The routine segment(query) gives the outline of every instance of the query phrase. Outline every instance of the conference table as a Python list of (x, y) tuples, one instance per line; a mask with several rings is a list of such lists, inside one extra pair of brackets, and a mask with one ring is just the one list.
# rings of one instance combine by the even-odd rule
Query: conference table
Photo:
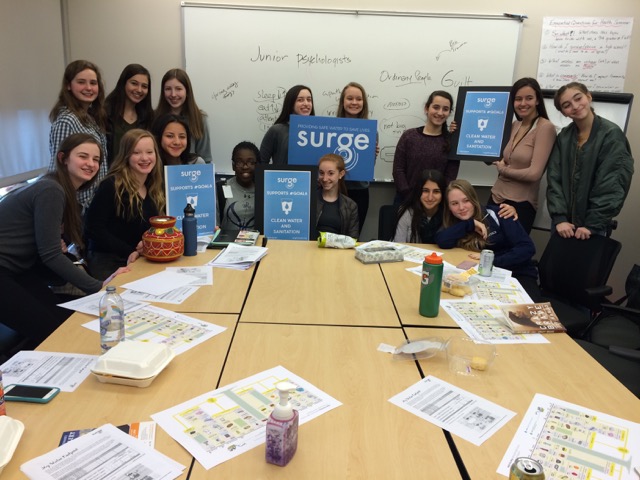
[[(420, 277), (405, 270), (417, 264), (408, 262), (364, 265), (355, 259), (353, 250), (320, 249), (314, 242), (269, 240), (267, 256), (246, 272), (214, 268), (214, 286), (203, 287), (181, 305), (162, 304), (158, 306), (226, 327), (224, 332), (176, 357), (147, 389), (100, 383), (90, 376), (72, 393), (62, 392), (48, 405), (9, 403), (7, 414), (25, 423), (25, 432), (12, 460), (3, 471), (4, 478), (26, 478), (18, 471), (21, 464), (56, 447), (63, 431), (99, 426), (107, 422), (116, 425), (149, 420), (150, 415), (217, 388), (280, 365), (337, 399), (342, 405), (300, 426), (298, 451), (288, 467), (278, 467), (264, 462), (264, 447), (258, 447), (208, 470), (159, 427), (156, 433), (156, 449), (187, 467), (180, 478), (363, 478), (503, 478), (495, 472), (535, 393), (541, 393), (636, 422), (640, 422), (640, 401), (565, 334), (549, 335), (550, 344), (498, 345), (496, 361), (481, 376), (467, 377), (450, 372), (444, 352), (424, 361), (398, 361), (378, 349), (379, 344), (399, 345), (408, 339), (436, 336), (446, 339), (454, 335), (466, 335), (442, 309), (436, 318), (421, 317), (417, 312)], [(430, 374), (516, 412), (516, 416), (478, 447), (388, 402), (390, 398), (419, 381)], [(76, 312), (37, 349), (37, 350), (99, 354), (97, 334), (81, 326), (91, 318)], [(141, 258), (132, 265), (132, 271), (113, 280), (117, 286), (173, 266), (203, 265), (218, 252), (209, 250), (194, 257), (184, 257), (171, 264), (156, 264)], [(445, 260), (455, 264), (467, 259), (468, 252), (455, 249), (443, 251)]]

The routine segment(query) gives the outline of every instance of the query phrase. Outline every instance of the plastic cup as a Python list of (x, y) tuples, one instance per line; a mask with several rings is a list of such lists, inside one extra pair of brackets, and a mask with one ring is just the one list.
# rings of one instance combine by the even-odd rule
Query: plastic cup
[(475, 341), (468, 337), (457, 336), (449, 339), (445, 348), (447, 356), (449, 368), (452, 373), (469, 376), (478, 376), (487, 370), (494, 360), (496, 353), (495, 345), (484, 342)]

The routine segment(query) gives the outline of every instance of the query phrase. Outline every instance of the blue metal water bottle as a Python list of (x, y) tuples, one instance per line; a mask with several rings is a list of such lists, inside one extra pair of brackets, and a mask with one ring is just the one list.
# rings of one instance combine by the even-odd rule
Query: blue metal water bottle
[(189, 202), (184, 210), (184, 216), (182, 220), (182, 230), (184, 237), (184, 256), (195, 256), (197, 253), (197, 220), (195, 216), (195, 210)]

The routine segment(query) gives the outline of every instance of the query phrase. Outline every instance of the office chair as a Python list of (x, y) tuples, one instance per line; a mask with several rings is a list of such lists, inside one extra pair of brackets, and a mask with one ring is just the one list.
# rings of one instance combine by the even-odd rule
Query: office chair
[(25, 348), (29, 340), (12, 329), (0, 322), (0, 364), (1, 364), (8, 360), (19, 351)]
[(588, 240), (564, 239), (557, 235), (552, 235), (543, 253), (538, 266), (539, 272), (542, 301), (550, 301), (558, 316), (567, 329), (567, 333), (574, 338), (581, 338), (594, 317), (601, 309), (601, 304), (606, 301), (605, 297), (613, 292), (611, 287), (606, 284), (617, 257), (621, 249), (621, 243), (611, 238), (595, 235)]
[(394, 205), (384, 205), (379, 208), (378, 229), (378, 239), (388, 241), (392, 240), (395, 234), (394, 228), (396, 224), (396, 219), (398, 208)]

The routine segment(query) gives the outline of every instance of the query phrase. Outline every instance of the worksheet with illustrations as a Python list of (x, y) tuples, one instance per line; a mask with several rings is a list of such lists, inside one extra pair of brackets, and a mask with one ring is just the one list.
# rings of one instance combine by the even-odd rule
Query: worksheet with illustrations
[[(17, 384), (38, 385), (56, 387), (65, 392), (73, 392), (83, 382), (98, 359), (98, 355), (93, 355), (35, 351), (20, 351), (0, 367), (2, 372), (4, 385)], [(100, 350), (98, 339), (96, 337), (96, 352)]]
[(473, 301), (441, 300), (440, 305), (446, 312), (472, 339), (497, 344), (538, 343), (550, 343), (542, 334), (515, 334), (511, 332), (503, 319), (503, 314), (500, 308), (500, 303), (493, 301)]
[[(154, 306), (146, 305), (131, 311), (125, 311), (125, 339), (164, 344), (171, 348), (176, 354), (180, 354), (224, 331), (226, 328), (201, 320)], [(98, 334), (99, 331), (99, 318), (82, 325)]]
[(204, 394), (161, 412), (151, 415), (157, 424), (185, 448), (207, 469), (222, 463), (264, 443), (267, 420), (279, 398), (275, 384), (285, 380), (298, 386), (291, 396), (292, 407), (299, 411), (299, 425), (303, 424), (341, 405), (341, 403), (301, 378), (282, 367), (278, 366), (221, 388)]
[(409, 388), (389, 399), (390, 402), (476, 445), (480, 445), (514, 417), (515, 413), (496, 404), (432, 376), (427, 376)]
[(547, 480), (552, 479), (637, 480), (638, 476), (633, 469), (640, 467), (640, 424), (635, 423), (541, 394), (536, 394), (531, 403), (497, 471), (500, 475), (509, 476), (509, 467), (517, 457), (530, 457), (542, 464)]

